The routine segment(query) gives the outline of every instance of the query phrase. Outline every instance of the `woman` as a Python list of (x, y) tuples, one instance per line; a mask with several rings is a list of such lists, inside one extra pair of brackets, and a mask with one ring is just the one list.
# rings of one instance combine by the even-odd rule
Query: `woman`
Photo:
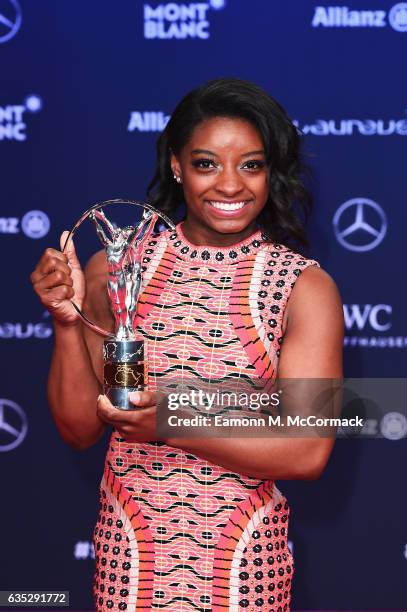
[(342, 307), (334, 281), (314, 261), (299, 254), (298, 249), (306, 244), (302, 226), (293, 209), (297, 201), (305, 210), (310, 199), (300, 179), (302, 169), (299, 134), (282, 107), (259, 87), (238, 79), (217, 79), (189, 93), (179, 104), (158, 141), (156, 173), (149, 190), (151, 204), (172, 216), (183, 201), (187, 214), (174, 230), (162, 231), (144, 246), (143, 290), (138, 305), (136, 328), (146, 342), (150, 390), (131, 396), (131, 401), (141, 409), (129, 412), (118, 411), (102, 394), (102, 340), (83, 327), (69, 300), (73, 298), (107, 326), (112, 318), (105, 298), (106, 266), (104, 251), (92, 256), (83, 275), (71, 242), (66, 254), (48, 248), (31, 276), (35, 291), (54, 317), (55, 345), (49, 377), (48, 399), (63, 440), (77, 448), (87, 448), (100, 438), (107, 424), (113, 426), (101, 487), (101, 512), (95, 531), (96, 569), (94, 591), (96, 609), (146, 610), (160, 608), (171, 610), (289, 610), (294, 561), (287, 546), (288, 504), (273, 482), (279, 479), (314, 479), (320, 476), (333, 447), (332, 438), (226, 438), (174, 438), (156, 439), (156, 387), (165, 374), (194, 378), (202, 382), (284, 378), (340, 378), (342, 374)]

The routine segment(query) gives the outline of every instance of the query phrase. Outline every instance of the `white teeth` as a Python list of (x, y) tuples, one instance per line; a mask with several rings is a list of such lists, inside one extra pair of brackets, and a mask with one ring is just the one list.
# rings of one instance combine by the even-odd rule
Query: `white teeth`
[(242, 208), (245, 204), (245, 202), (224, 203), (222, 202), (210, 201), (210, 204), (214, 207), (218, 209), (225, 210), (237, 210)]

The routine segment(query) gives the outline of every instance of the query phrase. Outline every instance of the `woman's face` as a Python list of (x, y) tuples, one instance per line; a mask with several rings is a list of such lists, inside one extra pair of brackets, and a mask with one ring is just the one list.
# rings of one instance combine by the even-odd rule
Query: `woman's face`
[[(171, 164), (174, 173), (181, 178), (187, 210), (187, 218), (182, 227), (188, 231), (190, 239), (196, 237), (227, 245), (230, 240), (241, 240), (248, 236), (255, 230), (257, 217), (263, 208), (268, 198), (268, 174), (263, 143), (260, 134), (252, 124), (242, 119), (216, 117), (203, 122), (196, 127), (191, 137), (178, 156), (172, 155)], [(226, 234), (239, 234), (227, 238)]]

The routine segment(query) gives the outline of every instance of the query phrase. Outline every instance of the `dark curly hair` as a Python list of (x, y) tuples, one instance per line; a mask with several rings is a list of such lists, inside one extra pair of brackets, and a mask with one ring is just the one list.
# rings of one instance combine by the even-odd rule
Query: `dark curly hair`
[(311, 194), (304, 185), (301, 175), (310, 170), (303, 161), (300, 134), (282, 106), (260, 87), (253, 83), (235, 78), (220, 78), (212, 80), (188, 93), (178, 104), (157, 142), (157, 160), (155, 173), (148, 187), (148, 199), (151, 204), (175, 220), (175, 212), (184, 200), (182, 186), (175, 182), (170, 164), (171, 150), (177, 156), (188, 141), (195, 127), (203, 121), (215, 117), (239, 118), (250, 122), (261, 135), (264, 145), (269, 176), (269, 196), (266, 204), (256, 221), (271, 241), (299, 248), (308, 246), (304, 225), (308, 218), (313, 202)]

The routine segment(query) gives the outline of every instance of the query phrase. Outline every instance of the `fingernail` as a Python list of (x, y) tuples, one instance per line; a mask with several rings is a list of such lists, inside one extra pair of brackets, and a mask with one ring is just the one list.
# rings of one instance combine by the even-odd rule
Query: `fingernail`
[(129, 400), (133, 402), (137, 403), (141, 400), (141, 396), (140, 392), (136, 391), (134, 392), (130, 392), (129, 395)]
[(104, 396), (102, 394), (100, 394), (97, 399), (97, 404)]

